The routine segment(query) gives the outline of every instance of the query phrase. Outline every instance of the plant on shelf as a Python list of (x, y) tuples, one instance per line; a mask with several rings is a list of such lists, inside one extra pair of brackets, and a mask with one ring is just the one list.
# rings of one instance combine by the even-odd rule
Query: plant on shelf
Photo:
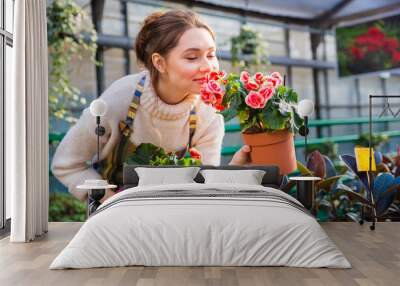
[(261, 34), (251, 28), (247, 25), (243, 25), (240, 30), (239, 35), (231, 38), (231, 61), (233, 66), (238, 66), (242, 68), (248, 68), (252, 65), (263, 65), (268, 64), (266, 49), (266, 42), (262, 38)]
[(308, 153), (312, 153), (314, 151), (318, 151), (322, 154), (323, 154), (332, 160), (332, 161), (339, 160), (338, 157), (338, 144), (332, 141), (325, 141), (325, 142), (318, 144), (308, 144), (307, 149)]
[[(382, 146), (384, 144), (389, 142), (389, 138), (387, 135), (381, 134), (373, 134), (372, 136), (371, 147), (376, 150), (379, 150)], [(363, 133), (365, 134), (361, 134), (357, 140), (356, 139), (355, 144), (356, 146), (369, 147), (369, 134), (367, 133)]]
[(97, 48), (96, 39), (97, 35), (94, 29), (91, 21), (86, 12), (72, 0), (54, 0), (47, 8), (47, 21), (48, 43), (50, 63), (49, 88), (49, 114), (56, 118), (65, 120), (70, 123), (76, 120), (73, 115), (71, 109), (78, 107), (79, 105), (86, 104), (86, 99), (82, 97), (78, 88), (72, 86), (70, 78), (71, 69), (70, 64), (75, 56), (80, 60), (88, 55), (90, 59), (93, 63), (98, 64), (95, 60), (95, 53)]
[(253, 164), (270, 164), (274, 163), (280, 166), (282, 174), (287, 174), (295, 170), (296, 164), (293, 136), (304, 123), (297, 111), (298, 95), (294, 90), (283, 85), (282, 77), (277, 71), (268, 75), (258, 72), (252, 76), (246, 70), (239, 74), (227, 74), (222, 71), (213, 71), (205, 79), (200, 92), (202, 100), (216, 109), (228, 121), (238, 116), (242, 135), (245, 144), (252, 146), (251, 157)]

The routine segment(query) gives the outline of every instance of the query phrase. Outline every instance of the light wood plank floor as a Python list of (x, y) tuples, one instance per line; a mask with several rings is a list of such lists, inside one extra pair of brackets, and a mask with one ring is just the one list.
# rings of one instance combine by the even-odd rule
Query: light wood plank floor
[(49, 265), (55, 257), (66, 245), (80, 227), (82, 223), (50, 223), (48, 234), (31, 243), (25, 244), (9, 243), (8, 237), (0, 241), (0, 286), (35, 285), (69, 286), (92, 285), (131, 285), (142, 286), (165, 285), (169, 286), (190, 285), (223, 285), (232, 286), (239, 285), (246, 286), (277, 285), (378, 285), (386, 286), (400, 285), (400, 223), (379, 223), (375, 232), (370, 231), (368, 225), (360, 226), (354, 223), (326, 223), (322, 225), (332, 239), (344, 253), (352, 264), (353, 268), (348, 270), (334, 269), (312, 269), (281, 267), (130, 267), (75, 270), (48, 270)]

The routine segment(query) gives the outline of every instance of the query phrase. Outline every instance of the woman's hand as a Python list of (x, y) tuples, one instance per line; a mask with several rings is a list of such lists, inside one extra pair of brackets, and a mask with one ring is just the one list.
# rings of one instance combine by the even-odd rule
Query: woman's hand
[(249, 145), (244, 145), (236, 152), (232, 158), (231, 163), (230, 161), (229, 165), (245, 165), (251, 162), (250, 153), (251, 149)]
[(106, 189), (104, 197), (100, 200), (100, 203), (102, 203), (107, 199), (112, 196), (116, 194), (115, 192), (110, 189)]

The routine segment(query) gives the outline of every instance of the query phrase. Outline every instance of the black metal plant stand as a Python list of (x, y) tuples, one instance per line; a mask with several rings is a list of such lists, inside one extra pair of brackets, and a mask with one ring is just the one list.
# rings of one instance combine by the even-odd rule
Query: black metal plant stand
[[(385, 99), (385, 104), (381, 113), (378, 117), (382, 117), (385, 113), (389, 111), (391, 115), (395, 118), (400, 115), (400, 109), (398, 112), (394, 113), (390, 107), (389, 98), (400, 98), (400, 95), (369, 95), (369, 166), (367, 174), (369, 187), (370, 191), (369, 197), (371, 201), (373, 214), (372, 219), (372, 224), (370, 227), (371, 230), (375, 230), (375, 226), (378, 218), (377, 213), (375, 202), (375, 199), (373, 194), (374, 180), (372, 172), (372, 115), (372, 102), (374, 98), (381, 98)], [(360, 224), (362, 224), (364, 220), (364, 207), (362, 207), (361, 221)]]

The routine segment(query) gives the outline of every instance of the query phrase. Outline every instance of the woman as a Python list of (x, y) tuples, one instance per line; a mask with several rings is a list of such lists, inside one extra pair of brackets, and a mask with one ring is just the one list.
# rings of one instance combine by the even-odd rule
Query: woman
[[(80, 119), (68, 132), (57, 149), (52, 162), (52, 172), (62, 183), (66, 185), (71, 193), (81, 200), (85, 199), (86, 194), (77, 191), (76, 186), (89, 179), (113, 178), (111, 182), (121, 185), (121, 175), (122, 165), (127, 156), (132, 154), (141, 143), (151, 143), (161, 147), (168, 152), (178, 152), (182, 157), (192, 146), (200, 152), (203, 165), (219, 165), (222, 142), (224, 134), (224, 124), (223, 117), (215, 112), (213, 108), (204, 104), (198, 97), (203, 80), (211, 70), (217, 70), (219, 65), (216, 55), (215, 36), (210, 27), (198, 19), (192, 11), (156, 12), (147, 17), (136, 39), (135, 48), (138, 61), (144, 64), (146, 70), (137, 74), (126, 76), (114, 82), (101, 96), (108, 106), (107, 114), (102, 118), (102, 124), (105, 128), (105, 134), (100, 137), (101, 151), (97, 169), (92, 168), (87, 162), (93, 159), (97, 149), (97, 138), (95, 132), (95, 118), (90, 114), (89, 109), (85, 109)], [(250, 146), (243, 146), (233, 157), (230, 164), (241, 165), (248, 163)], [(113, 191), (107, 190), (103, 200), (112, 195)]]

